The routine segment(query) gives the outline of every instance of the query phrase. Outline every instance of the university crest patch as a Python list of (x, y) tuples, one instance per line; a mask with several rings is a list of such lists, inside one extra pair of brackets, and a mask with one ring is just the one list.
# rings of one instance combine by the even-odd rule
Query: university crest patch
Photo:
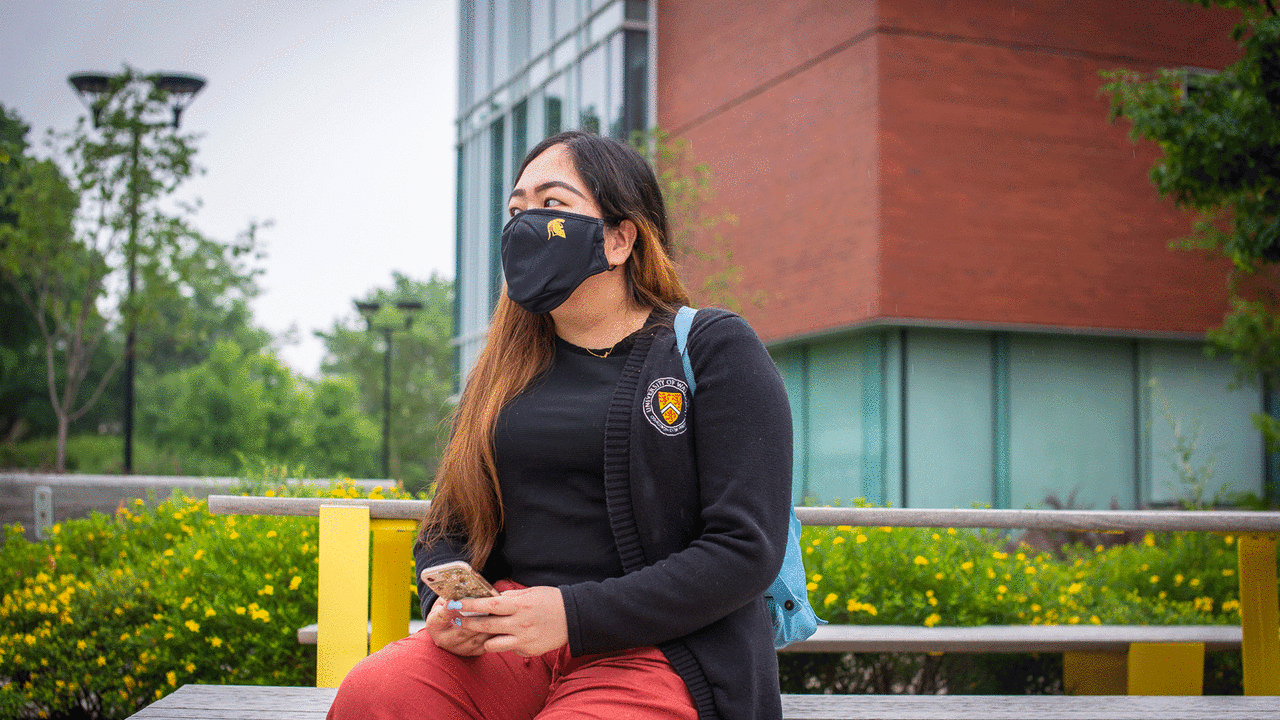
[(683, 433), (686, 427), (686, 418), (688, 410), (688, 385), (683, 381), (670, 377), (656, 379), (648, 388), (644, 400), (644, 413), (651, 425), (664, 434), (673, 436)]

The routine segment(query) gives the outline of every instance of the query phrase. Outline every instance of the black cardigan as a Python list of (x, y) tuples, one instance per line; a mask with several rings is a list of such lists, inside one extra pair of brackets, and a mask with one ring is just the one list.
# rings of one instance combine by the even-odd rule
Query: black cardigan
[[(785, 550), (791, 498), (792, 436), (789, 405), (777, 369), (753, 330), (738, 316), (723, 310), (703, 309), (695, 318), (687, 346), (697, 384), (696, 399), (688, 392), (669, 317), (638, 336), (618, 384), (606, 422), (604, 477), (609, 518), (625, 574), (621, 577), (562, 586), (571, 651), (575, 656), (657, 645), (687, 684), (702, 718), (778, 720), (781, 716), (776, 654), (763, 594), (780, 569)], [(415, 546), (417, 568), (464, 557), (461, 538), (432, 547)], [(436, 597), (419, 582), (424, 617)], [(670, 412), (677, 393), (678, 412)]]

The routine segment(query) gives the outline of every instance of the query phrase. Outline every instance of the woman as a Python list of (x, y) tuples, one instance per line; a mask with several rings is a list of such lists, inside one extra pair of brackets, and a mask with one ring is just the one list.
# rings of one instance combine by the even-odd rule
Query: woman
[(363, 660), (343, 681), (329, 717), (444, 718), (781, 718), (777, 665), (763, 594), (782, 564), (789, 520), (791, 457), (790, 411), (777, 370), (757, 337), (738, 315), (707, 309), (695, 315), (687, 346), (697, 389), (696, 401), (688, 386), (672, 329), (673, 312), (688, 301), (672, 262), (665, 207), (652, 169), (636, 151), (616, 141), (578, 131), (551, 136), (528, 153), (511, 196), (501, 247), (507, 286), (455, 416), (454, 431), (438, 473), (436, 494), (415, 549), (417, 569), (465, 559), (503, 592), (499, 597), (446, 603), (419, 582), (426, 629)]

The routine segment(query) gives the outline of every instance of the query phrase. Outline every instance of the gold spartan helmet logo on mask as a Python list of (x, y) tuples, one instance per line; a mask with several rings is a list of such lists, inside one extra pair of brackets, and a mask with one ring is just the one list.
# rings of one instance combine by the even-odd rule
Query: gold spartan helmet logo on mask
[(565, 233), (563, 225), (564, 223), (564, 218), (557, 218), (548, 222), (547, 227), (549, 241), (553, 236), (558, 236), (567, 239)]

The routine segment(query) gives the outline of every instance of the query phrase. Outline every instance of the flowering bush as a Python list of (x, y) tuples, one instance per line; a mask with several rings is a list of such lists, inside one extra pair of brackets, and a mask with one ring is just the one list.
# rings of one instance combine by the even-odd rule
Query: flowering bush
[[(44, 542), (27, 542), (19, 525), (7, 526), (0, 554), (0, 717), (125, 717), (185, 683), (311, 685), (315, 683), (315, 647), (298, 645), (295, 631), (316, 619), (318, 532), (316, 517), (210, 516), (205, 502), (177, 494), (152, 508), (141, 500), (109, 517), (100, 514), (54, 526)], [(254, 487), (261, 494), (318, 495), (355, 498), (361, 494), (353, 483), (336, 483), (331, 487), (299, 486)], [(374, 490), (369, 497), (408, 497), (401, 492)], [(406, 569), (406, 584), (412, 587), (410, 570)]]
[[(1235, 537), (1202, 533), (1149, 534), (1132, 544), (1067, 545), (1052, 553), (1023, 545), (1001, 532), (947, 529), (839, 527), (805, 527), (802, 538), (811, 601), (818, 615), (832, 623), (941, 626), (967, 626), (1009, 624), (1236, 624), (1240, 623)], [(1060, 660), (1058, 656), (920, 656), (910, 657), (868, 654), (858, 657), (786, 655), (782, 656), (784, 688), (794, 692), (836, 689), (846, 691), (1059, 692)], [(1238, 658), (1224, 657), (1211, 669), (1205, 683), (1211, 690), (1238, 683)]]

